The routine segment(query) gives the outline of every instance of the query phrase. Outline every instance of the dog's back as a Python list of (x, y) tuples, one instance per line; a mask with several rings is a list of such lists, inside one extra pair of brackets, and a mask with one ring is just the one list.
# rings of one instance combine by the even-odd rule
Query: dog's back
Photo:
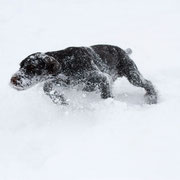
[(128, 54), (127, 53), (127, 52), (116, 46), (108, 45), (93, 45), (95, 46), (87, 47), (69, 47), (63, 50), (58, 51), (48, 52), (45, 54), (52, 56), (58, 60), (61, 64), (63, 72), (67, 75), (73, 75), (78, 73), (78, 72), (82, 75), (83, 72), (87, 71), (91, 71), (93, 67), (92, 64), (93, 62), (97, 68), (102, 72), (108, 73), (108, 74), (112, 75), (118, 73), (120, 74), (119, 70), (120, 70), (124, 62), (123, 62)]

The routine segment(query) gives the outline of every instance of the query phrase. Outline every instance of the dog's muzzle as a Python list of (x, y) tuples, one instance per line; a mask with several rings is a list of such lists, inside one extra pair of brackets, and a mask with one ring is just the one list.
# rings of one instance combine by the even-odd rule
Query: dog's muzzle
[(21, 78), (17, 76), (13, 76), (10, 81), (11, 85), (13, 85), (15, 87), (20, 87), (22, 83)]
[(17, 90), (24, 90), (30, 87), (35, 84), (36, 84), (36, 81), (34, 77), (29, 77), (24, 73), (25, 72), (20, 70), (14, 74), (11, 78), (10, 81), (10, 85)]
[(24, 89), (22, 81), (22, 77), (17, 74), (15, 74), (11, 77), (10, 81), (10, 85), (14, 88), (18, 90), (23, 90)]

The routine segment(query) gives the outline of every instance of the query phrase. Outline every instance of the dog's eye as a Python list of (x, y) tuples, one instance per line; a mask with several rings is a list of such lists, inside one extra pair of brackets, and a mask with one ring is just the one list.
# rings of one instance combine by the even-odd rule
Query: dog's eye
[(34, 66), (35, 65), (30, 65), (26, 66), (26, 72), (30, 75), (40, 75), (41, 73), (40, 69), (39, 68)]
[(33, 65), (29, 65), (25, 68), (29, 71), (30, 71), (34, 69), (35, 67)]
[(35, 66), (31, 65), (27, 65), (29, 66), (25, 66), (27, 67), (25, 68), (28, 73), (33, 73), (33, 72), (35, 68)]

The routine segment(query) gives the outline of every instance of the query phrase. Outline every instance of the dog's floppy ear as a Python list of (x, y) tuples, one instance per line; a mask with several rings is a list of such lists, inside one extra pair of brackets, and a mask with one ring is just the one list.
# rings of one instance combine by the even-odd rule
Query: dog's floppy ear
[(54, 58), (50, 56), (46, 56), (45, 58), (46, 70), (47, 70), (49, 74), (56, 74), (60, 69), (60, 63)]

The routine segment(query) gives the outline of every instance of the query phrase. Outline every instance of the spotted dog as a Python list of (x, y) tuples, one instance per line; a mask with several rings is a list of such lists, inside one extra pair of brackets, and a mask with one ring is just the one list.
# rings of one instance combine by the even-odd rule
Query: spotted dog
[(111, 87), (112, 83), (119, 77), (125, 76), (129, 81), (129, 82), (135, 86), (144, 88), (146, 92), (145, 99), (148, 104), (153, 104), (157, 103), (157, 93), (152, 83), (144, 78), (139, 71), (137, 67), (133, 61), (129, 56), (131, 52), (130, 48), (126, 51), (116, 46), (108, 45), (95, 45), (90, 47), (71, 47), (58, 51), (54, 51), (43, 53), (39, 52), (32, 54), (23, 60), (20, 64), (20, 68), (11, 78), (10, 82), (13, 87), (18, 90), (23, 90), (27, 89), (40, 82), (44, 82), (43, 90), (52, 100), (55, 104), (67, 104), (66, 98), (64, 96), (56, 87), (61, 86), (71, 87), (79, 84), (83, 84), (83, 90), (88, 91), (93, 91), (99, 89), (101, 97), (104, 99), (112, 97)]

